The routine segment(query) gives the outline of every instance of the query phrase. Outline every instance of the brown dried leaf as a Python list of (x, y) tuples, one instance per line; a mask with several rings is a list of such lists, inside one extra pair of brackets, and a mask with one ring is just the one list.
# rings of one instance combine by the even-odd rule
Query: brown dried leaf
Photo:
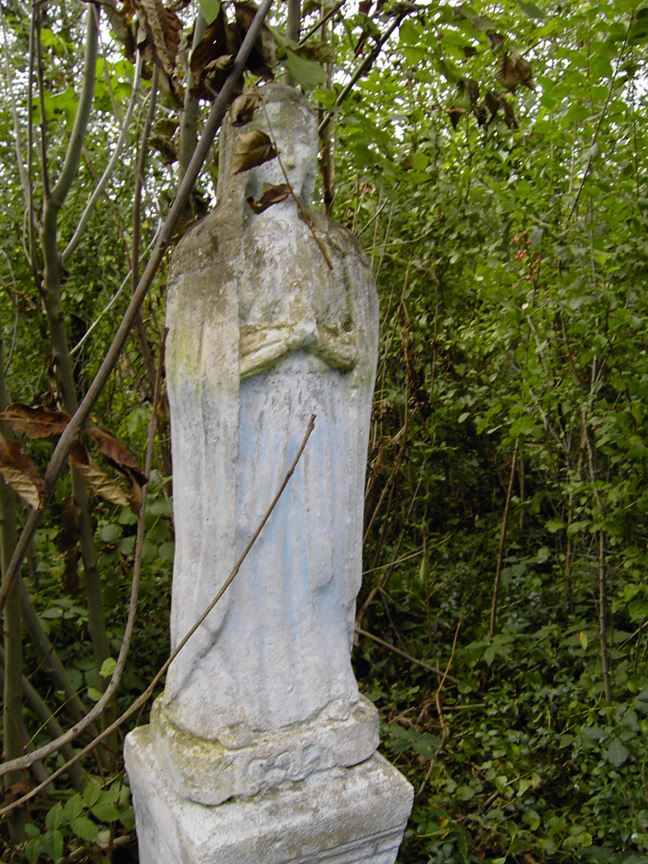
[(253, 130), (239, 134), (237, 141), (232, 163), (232, 172), (236, 174), (246, 171), (276, 157), (276, 151), (269, 136), (260, 130)]
[(164, 7), (161, 0), (138, 0), (137, 5), (144, 19), (143, 23), (146, 34), (145, 41), (138, 40), (138, 46), (145, 57), (151, 57), (158, 66), (171, 78), (174, 73), (182, 29), (182, 24), (175, 12)]
[(38, 509), (40, 504), (43, 485), (37, 467), (23, 452), (18, 442), (14, 439), (6, 438), (0, 433), (0, 473), (6, 482), (31, 508)]
[(264, 185), (264, 190), (259, 198), (248, 197), (247, 201), (249, 205), (256, 214), (260, 214), (273, 205), (285, 200), (291, 195), (290, 185), (285, 183), (273, 186)]
[(491, 114), (491, 120), (493, 119), (499, 109), (503, 99), (501, 95), (493, 91), (487, 91), (485, 98), (486, 107), (487, 107)]
[(504, 119), (506, 124), (508, 128), (513, 129), (518, 128), (518, 124), (517, 120), (515, 116), (513, 105), (506, 99), (502, 99), (502, 104), (504, 112)]
[(230, 69), (233, 64), (234, 56), (231, 54), (225, 54), (212, 61), (205, 67), (205, 71), (209, 77), (215, 73), (222, 72)]
[(457, 87), (458, 91), (462, 94), (464, 94), (469, 103), (474, 106), (479, 98), (479, 85), (475, 80), (467, 77), (464, 77), (458, 80)]
[(171, 140), (161, 135), (150, 135), (149, 142), (149, 146), (159, 152), (162, 157), (163, 161), (166, 165), (171, 165), (177, 161), (178, 157), (176, 144)]
[(72, 497), (68, 497), (61, 504), (61, 518), (60, 522), (61, 528), (58, 539), (59, 546), (64, 554), (65, 565), (62, 578), (64, 590), (70, 595), (75, 595), (79, 593), (78, 562), (80, 556), (78, 519), (80, 511), (76, 506)]
[[(226, 75), (225, 69), (218, 69), (211, 65), (223, 58), (235, 55), (239, 46), (234, 29), (227, 22), (222, 3), (215, 19), (206, 27), (202, 37), (191, 53), (190, 68), (194, 83), (191, 93), (202, 98), (212, 98), (214, 93), (218, 91), (224, 82)], [(208, 85), (204, 82), (208, 79)]]
[(254, 90), (248, 90), (235, 99), (230, 109), (230, 117), (233, 126), (240, 126), (245, 125), (253, 119), (254, 112), (260, 103), (259, 94)]
[(503, 86), (512, 93), (520, 84), (533, 89), (533, 78), (531, 66), (528, 62), (519, 57), (512, 57), (506, 52), (502, 58), (500, 69), (498, 73), (498, 77)]
[(70, 456), (70, 461), (81, 475), (92, 492), (110, 502), (122, 507), (130, 507), (130, 502), (127, 494), (120, 484), (108, 477), (92, 460), (85, 446), (77, 442), (73, 447)]
[(138, 464), (129, 448), (106, 429), (94, 426), (84, 430), (84, 434), (96, 444), (99, 450), (113, 466), (119, 470), (128, 471), (142, 485), (145, 481), (144, 475), (140, 470)]
[(487, 34), (490, 46), (493, 51), (497, 51), (503, 44), (506, 38), (501, 34), (494, 31), (488, 31)]
[[(274, 69), (276, 65), (275, 48), (275, 39), (268, 27), (263, 25), (259, 36), (253, 46), (246, 65), (247, 69), (254, 74), (267, 80), (274, 77)], [(237, 36), (241, 44), (256, 14), (258, 8), (256, 4), (252, 2), (235, 3), (235, 16)]]
[(66, 427), (70, 418), (67, 413), (60, 411), (52, 411), (40, 406), (33, 407), (20, 403), (11, 403), (0, 415), (0, 419), (4, 420), (14, 431), (21, 432), (31, 439), (56, 437), (62, 433)]
[(488, 120), (488, 113), (486, 109), (483, 105), (476, 105), (473, 109), (473, 113), (476, 119), (479, 126), (482, 126), (486, 124)]
[(449, 116), (454, 130), (456, 129), (460, 120), (466, 115), (467, 111), (463, 107), (459, 106), (453, 106), (448, 109)]
[(19, 781), (8, 786), (5, 790), (2, 797), (2, 805), (6, 806), (12, 803), (16, 800), (21, 797), (29, 791), (30, 785), (28, 781), (24, 780), (25, 781)]

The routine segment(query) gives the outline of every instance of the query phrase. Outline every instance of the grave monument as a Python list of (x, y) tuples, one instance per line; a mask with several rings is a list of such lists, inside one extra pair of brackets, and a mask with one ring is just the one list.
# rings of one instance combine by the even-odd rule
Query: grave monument
[(281, 498), (231, 586), (171, 665), (164, 694), (154, 704), (149, 725), (137, 728), (126, 738), (125, 758), (134, 798), (141, 864), (393, 864), (413, 800), (411, 785), (378, 753), (377, 709), (359, 693), (350, 663), (356, 596), (360, 587), (364, 477), (377, 352), (378, 301), (368, 265), (353, 235), (311, 207), (317, 156), (317, 126), (305, 100), (294, 88), (272, 85), (246, 92), (233, 105), (221, 132), (218, 207), (182, 239), (174, 253), (169, 278), (167, 381), (171, 411), (176, 543), (171, 618), (171, 645), (176, 646), (224, 582), (268, 508), (300, 446), (312, 414), (316, 425)]

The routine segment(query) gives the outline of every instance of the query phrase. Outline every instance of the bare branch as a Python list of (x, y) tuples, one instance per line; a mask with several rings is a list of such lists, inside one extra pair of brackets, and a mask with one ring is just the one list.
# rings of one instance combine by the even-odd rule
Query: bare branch
[(86, 205), (71, 239), (61, 255), (61, 262), (64, 264), (76, 248), (87, 226), (89, 219), (96, 204), (110, 179), (119, 160), (126, 141), (133, 113), (136, 103), (141, 79), (142, 63), (142, 57), (138, 52), (132, 93), (117, 143), (110, 159), (103, 173)]
[(98, 7), (93, 3), (88, 6), (86, 17), (86, 36), (83, 81), (77, 110), (67, 150), (59, 178), (51, 192), (52, 203), (56, 211), (62, 206), (74, 180), (78, 169), (84, 136), (89, 120), (90, 112), (94, 94), (98, 48)]

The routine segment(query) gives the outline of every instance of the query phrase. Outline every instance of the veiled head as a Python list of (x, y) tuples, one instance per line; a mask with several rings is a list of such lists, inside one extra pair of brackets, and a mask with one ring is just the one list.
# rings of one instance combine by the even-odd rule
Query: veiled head
[[(317, 160), (318, 143), (317, 124), (305, 98), (292, 87), (273, 84), (250, 91), (242, 97), (249, 104), (256, 102), (256, 107), (237, 113), (237, 99), (223, 124), (219, 152), (218, 202), (242, 203), (240, 199), (257, 198), (268, 188), (286, 183), (285, 172), (291, 187), (305, 205), (312, 200)], [(236, 174), (239, 153), (247, 136), (254, 131), (263, 132), (276, 146), (279, 156)]]

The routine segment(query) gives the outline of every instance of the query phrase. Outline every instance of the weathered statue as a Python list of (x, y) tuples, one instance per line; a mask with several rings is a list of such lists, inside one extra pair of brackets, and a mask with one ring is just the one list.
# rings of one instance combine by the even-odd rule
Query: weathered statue
[[(171, 621), (172, 646), (177, 644), (217, 592), (263, 517), (298, 450), (312, 414), (316, 425), (289, 484), (232, 585), (169, 669), (165, 692), (154, 707), (150, 729), (133, 744), (132, 764), (154, 758), (181, 799), (211, 806), (292, 785), (312, 802), (335, 797), (336, 771), (366, 762), (340, 800), (373, 795), (376, 815), (390, 803), (385, 784), (399, 778), (399, 811), (389, 832), (389, 854), (377, 855), (378, 841), (357, 841), (370, 857), (339, 859), (393, 862), (410, 794), (398, 772), (372, 755), (378, 744), (376, 709), (359, 694), (350, 661), (356, 596), (360, 586), (364, 478), (377, 350), (377, 298), (368, 263), (351, 234), (311, 208), (318, 143), (316, 122), (305, 101), (293, 88), (273, 86), (246, 93), (233, 107), (221, 133), (218, 207), (181, 241), (173, 257), (169, 279), (167, 378), (171, 411), (176, 543)], [(252, 143), (265, 147), (266, 161), (246, 170), (243, 155)], [(311, 793), (298, 781), (325, 776)], [(366, 829), (362, 811), (348, 837)], [(150, 848), (161, 854), (158, 838), (149, 831)], [(248, 851), (239, 860), (266, 862)], [(211, 810), (224, 820), (226, 804)], [(339, 819), (331, 810), (331, 831)]]

